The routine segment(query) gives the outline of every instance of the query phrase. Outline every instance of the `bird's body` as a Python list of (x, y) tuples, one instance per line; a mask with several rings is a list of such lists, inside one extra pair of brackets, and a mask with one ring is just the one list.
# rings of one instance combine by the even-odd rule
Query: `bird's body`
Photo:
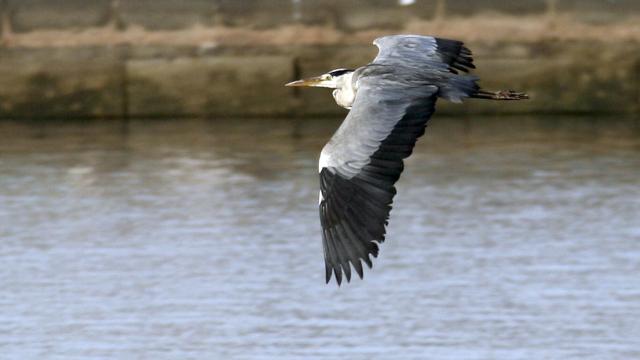
[(288, 86), (313, 86), (333, 88), (333, 96), (337, 104), (351, 111), (321, 152), (319, 163), (320, 183), (319, 202), (327, 283), (333, 272), (339, 285), (343, 274), (350, 280), (352, 265), (360, 277), (364, 275), (361, 261), (372, 267), (370, 255), (377, 257), (379, 249), (378, 244), (385, 240), (385, 229), (396, 190), (394, 185), (404, 168), (403, 160), (411, 154), (416, 141), (424, 132), (427, 121), (435, 110), (435, 104), (438, 97), (454, 102), (460, 102), (467, 97), (501, 100), (517, 100), (527, 98), (525, 94), (510, 91), (492, 92), (481, 90), (477, 83), (478, 78), (464, 73), (475, 67), (469, 50), (459, 41), (414, 35), (397, 35), (378, 38), (373, 42), (380, 49), (377, 57), (369, 64), (354, 70), (338, 69), (318, 77), (289, 83)]

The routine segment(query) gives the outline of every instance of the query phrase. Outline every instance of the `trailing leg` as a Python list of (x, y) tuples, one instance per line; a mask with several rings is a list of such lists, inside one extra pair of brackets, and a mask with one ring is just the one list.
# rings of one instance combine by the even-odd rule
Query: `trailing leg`
[(472, 98), (482, 99), (497, 100), (518, 100), (529, 99), (529, 97), (526, 93), (513, 91), (514, 90), (502, 90), (493, 92), (491, 91), (487, 91), (480, 89), (476, 93), (471, 95)]

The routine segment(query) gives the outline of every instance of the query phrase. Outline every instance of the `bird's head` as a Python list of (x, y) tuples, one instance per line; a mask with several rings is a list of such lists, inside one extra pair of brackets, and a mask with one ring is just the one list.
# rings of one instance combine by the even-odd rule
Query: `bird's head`
[(346, 75), (350, 74), (355, 70), (349, 69), (336, 69), (322, 75), (306, 79), (299, 80), (295, 81), (285, 84), (285, 86), (294, 87), (319, 87), (330, 88), (335, 89), (341, 87), (341, 81)]

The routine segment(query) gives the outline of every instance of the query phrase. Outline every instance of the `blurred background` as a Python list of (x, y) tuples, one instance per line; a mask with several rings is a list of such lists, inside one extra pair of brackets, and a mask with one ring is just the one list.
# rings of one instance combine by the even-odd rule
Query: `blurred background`
[[(640, 359), (640, 2), (632, 0), (531, 0), (523, 1), (421, 0), (245, 0), (0, 0), (0, 357), (10, 359), (554, 359)], [(463, 104), (440, 103), (399, 182), (385, 244), (364, 279), (341, 285), (325, 285), (319, 220), (317, 162), (319, 152), (346, 114), (326, 90), (284, 88), (286, 82), (337, 68), (362, 66), (378, 52), (371, 42), (378, 36), (401, 33), (432, 35), (462, 40), (472, 49), (483, 87), (526, 91), (532, 99), (519, 102), (468, 101)]]
[[(474, 52), (480, 75), (486, 87), (509, 86), (528, 90), (533, 100), (505, 107), (499, 104), (477, 104), (471, 112), (548, 113), (638, 113), (639, 109), (640, 45), (640, 3), (632, 0), (531, 0), (514, 2), (502, 1), (437, 0), (307, 1), (301, 0), (247, 1), (203, 0), (176, 1), (164, 0), (95, 0), (87, 1), (3, 0), (0, 4), (1, 41), (0, 76), (0, 118), (75, 117), (91, 118), (216, 116), (220, 115), (253, 116), (329, 115), (342, 114), (329, 97), (283, 88), (281, 84), (301, 76), (315, 75), (337, 67), (355, 67), (368, 63), (377, 52), (371, 42), (375, 37), (395, 33), (433, 34), (465, 41)], [(468, 113), (469, 107), (445, 107), (445, 112)]]

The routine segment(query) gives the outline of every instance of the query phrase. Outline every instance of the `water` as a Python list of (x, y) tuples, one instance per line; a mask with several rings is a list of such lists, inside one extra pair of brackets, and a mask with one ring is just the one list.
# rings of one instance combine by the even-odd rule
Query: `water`
[(134, 121), (126, 125), (120, 122), (0, 123), (0, 359), (363, 359), (640, 359), (640, 123), (625, 119), (436, 118), (409, 161), (400, 182), (386, 242), (372, 270), (346, 286), (325, 285), (317, 205), (317, 155), (338, 122), (331, 120)]

